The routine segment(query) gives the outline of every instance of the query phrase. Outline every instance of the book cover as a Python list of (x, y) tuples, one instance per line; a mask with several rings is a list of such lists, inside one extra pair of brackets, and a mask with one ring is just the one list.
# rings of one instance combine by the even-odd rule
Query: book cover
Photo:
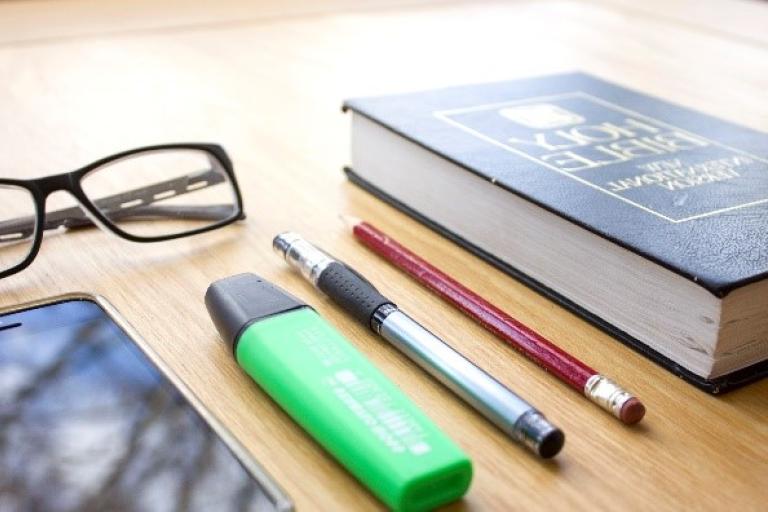
[[(698, 284), (720, 298), (737, 288), (768, 277), (768, 134), (731, 123), (580, 73), (572, 73), (515, 81), (459, 87), (394, 96), (350, 100), (344, 105), (477, 175)], [(452, 238), (645, 353), (687, 379), (714, 392), (750, 381), (768, 372), (768, 365), (762, 363), (710, 382), (687, 372), (623, 333), (523, 275), (468, 242)], [(417, 213), (391, 197), (384, 199), (418, 217)], [(450, 231), (423, 218), (419, 219), (450, 236)], [(350, 170), (353, 181), (372, 189)]]

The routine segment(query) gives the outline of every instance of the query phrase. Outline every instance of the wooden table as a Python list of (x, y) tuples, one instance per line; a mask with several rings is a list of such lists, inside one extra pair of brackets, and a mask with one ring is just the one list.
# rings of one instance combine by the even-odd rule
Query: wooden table
[[(450, 510), (765, 510), (768, 505), (768, 380), (717, 398), (689, 386), (600, 331), (348, 183), (339, 171), (348, 159), (348, 118), (338, 111), (342, 98), (580, 70), (768, 132), (768, 4), (744, 1), (633, 2), (629, 0), (482, 2), (309, 0), (188, 2), (181, 0), (110, 2), (29, 0), (0, 3), (0, 122), (3, 176), (30, 176), (65, 171), (121, 149), (169, 141), (217, 141), (229, 148), (243, 189), (248, 220), (208, 235), (154, 245), (132, 244), (93, 230), (48, 235), (34, 266), (0, 283), (2, 305), (73, 291), (97, 291), (116, 305), (158, 354), (287, 490), (300, 510), (378, 509), (381, 505), (306, 435), (240, 371), (214, 329), (201, 300), (208, 284), (218, 278), (245, 271), (257, 272), (309, 302), (389, 376), (472, 456), (477, 471), (470, 493)], [(567, 432), (566, 450), (552, 463), (535, 460), (403, 357), (350, 320), (292, 272), (271, 252), (270, 241), (277, 232), (293, 229), (361, 269), (388, 294), (478, 364), (529, 399)], [(342, 212), (368, 219), (445, 268), (543, 334), (636, 392), (648, 405), (647, 419), (636, 428), (626, 428), (357, 245), (337, 217)], [(49, 209), (71, 201), (60, 193), (50, 199)]]

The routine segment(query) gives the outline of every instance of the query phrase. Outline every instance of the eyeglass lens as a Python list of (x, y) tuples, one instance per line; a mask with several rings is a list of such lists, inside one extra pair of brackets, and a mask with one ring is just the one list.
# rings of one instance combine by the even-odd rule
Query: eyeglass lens
[(191, 149), (153, 150), (135, 154), (108, 163), (90, 172), (81, 179), (81, 187), (88, 198), (107, 219), (123, 232), (139, 237), (154, 237), (176, 235), (206, 227), (231, 218), (236, 212), (236, 197), (233, 184), (219, 161), (206, 151)]

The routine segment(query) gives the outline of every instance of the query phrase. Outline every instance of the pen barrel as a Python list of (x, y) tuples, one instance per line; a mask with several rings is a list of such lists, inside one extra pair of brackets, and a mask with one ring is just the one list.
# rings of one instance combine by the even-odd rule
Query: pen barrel
[(454, 350), (442, 340), (400, 310), (393, 310), (382, 319), (377, 318), (377, 329), (379, 334), (468, 403), (503, 431), (541, 456), (548, 457), (555, 455), (561, 449), (564, 439), (562, 432), (551, 424), (532, 406), (490, 375)]

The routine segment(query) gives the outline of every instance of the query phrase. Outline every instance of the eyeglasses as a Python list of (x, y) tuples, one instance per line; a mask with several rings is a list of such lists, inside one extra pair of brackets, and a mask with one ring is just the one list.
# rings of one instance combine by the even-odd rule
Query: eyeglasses
[[(7, 277), (29, 266), (39, 251), (44, 231), (62, 228), (76, 228), (95, 225), (133, 242), (157, 242), (193, 235), (219, 228), (244, 218), (241, 196), (230, 159), (222, 147), (214, 144), (169, 144), (134, 149), (110, 156), (71, 172), (30, 180), (0, 179), (0, 278)], [(46, 197), (58, 190), (69, 191), (80, 205), (45, 213)]]

